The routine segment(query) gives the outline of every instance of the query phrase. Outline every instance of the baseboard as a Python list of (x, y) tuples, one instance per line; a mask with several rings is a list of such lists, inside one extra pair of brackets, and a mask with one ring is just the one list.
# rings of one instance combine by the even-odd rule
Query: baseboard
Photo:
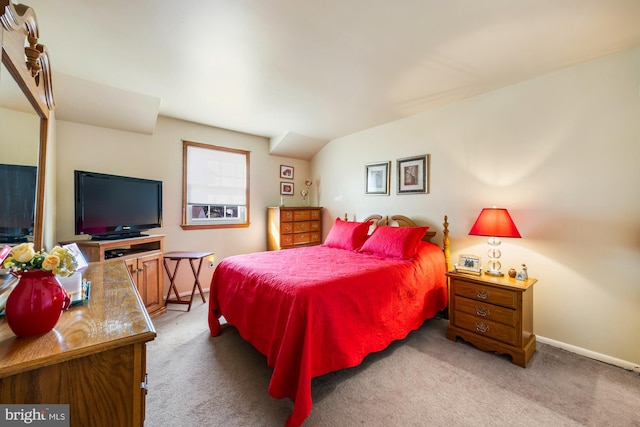
[(579, 347), (537, 335), (536, 340), (541, 343), (556, 347), (583, 356), (609, 364), (623, 368), (630, 371), (633, 371), (640, 374), (640, 367), (638, 364), (615, 358), (610, 356), (595, 352)]

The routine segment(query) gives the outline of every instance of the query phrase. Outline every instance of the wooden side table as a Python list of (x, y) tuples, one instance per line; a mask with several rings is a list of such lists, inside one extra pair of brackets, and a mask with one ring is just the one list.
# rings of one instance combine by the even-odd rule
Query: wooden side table
[[(165, 303), (165, 307), (168, 303), (179, 304), (188, 304), (188, 312), (190, 310), (196, 289), (198, 289), (203, 302), (204, 304), (206, 301), (199, 280), (199, 276), (202, 265), (204, 259), (214, 254), (213, 252), (174, 252), (169, 252), (164, 254), (164, 267), (170, 280), (170, 284)], [(175, 282), (176, 275), (181, 262), (184, 259), (188, 259), (194, 276), (194, 283), (190, 298), (188, 300), (180, 297)], [(176, 261), (173, 272), (171, 272), (167, 261)], [(173, 289), (176, 298), (170, 300), (170, 296)], [(194, 263), (199, 260), (197, 269)]]
[(534, 277), (521, 282), (508, 277), (476, 276), (461, 273), (450, 272), (446, 274), (450, 279), (449, 302), (449, 324), (447, 330), (447, 338), (454, 341), (459, 337), (485, 351), (492, 351), (511, 355), (513, 364), (525, 367), (536, 350), (536, 338), (533, 332), (533, 285), (538, 281)]

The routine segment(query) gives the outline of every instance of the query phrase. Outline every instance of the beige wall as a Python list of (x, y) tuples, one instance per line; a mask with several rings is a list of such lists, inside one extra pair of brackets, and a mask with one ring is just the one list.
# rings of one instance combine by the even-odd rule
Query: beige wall
[[(59, 242), (83, 237), (74, 235), (74, 222), (73, 173), (75, 169), (161, 180), (163, 181), (163, 227), (149, 231), (154, 234), (166, 234), (165, 251), (215, 251), (215, 263), (231, 255), (266, 250), (266, 206), (280, 204), (279, 185), (279, 165), (284, 164), (295, 167), (294, 182), (297, 190), (301, 189), (309, 169), (309, 162), (268, 155), (268, 139), (261, 137), (200, 125), (159, 116), (154, 135), (145, 135), (84, 125), (58, 120), (56, 124), (56, 167), (57, 171), (56, 188), (56, 238)], [(251, 226), (247, 228), (184, 231), (181, 227), (182, 179), (182, 139), (251, 151)], [(182, 265), (179, 286), (181, 292), (190, 291), (193, 280), (190, 269)], [(204, 289), (208, 288), (213, 269), (205, 266), (200, 279)], [(303, 203), (299, 196), (287, 196), (286, 204)], [(168, 278), (165, 285), (168, 290)]]
[[(640, 365), (640, 187), (640, 47), (514, 86), (332, 141), (312, 161), (312, 173), (316, 182), (320, 182), (320, 204), (326, 207), (325, 225), (345, 212), (360, 219), (371, 213), (408, 215), (441, 231), (442, 215), (449, 215), (454, 261), (460, 253), (472, 253), (486, 257), (486, 238), (468, 236), (468, 231), (482, 208), (494, 205), (508, 208), (522, 235), (523, 239), (503, 239), (503, 267), (519, 267), (523, 261), (528, 265), (530, 276), (540, 279), (534, 290), (534, 330), (541, 340), (630, 363)], [(431, 153), (431, 193), (427, 195), (396, 195), (396, 158)], [(364, 196), (364, 163), (392, 160), (392, 196)]]

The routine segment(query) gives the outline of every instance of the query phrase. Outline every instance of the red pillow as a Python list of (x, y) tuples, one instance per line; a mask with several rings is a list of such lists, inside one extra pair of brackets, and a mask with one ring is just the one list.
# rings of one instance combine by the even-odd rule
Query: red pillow
[(337, 217), (336, 220), (331, 228), (327, 237), (323, 245), (331, 247), (350, 250), (356, 250), (360, 248), (366, 240), (370, 226), (374, 223), (372, 221), (364, 222), (354, 222), (344, 221)]
[(362, 246), (360, 252), (370, 253), (382, 256), (403, 259), (411, 259), (415, 254), (422, 239), (429, 227), (406, 227), (378, 226), (375, 230)]

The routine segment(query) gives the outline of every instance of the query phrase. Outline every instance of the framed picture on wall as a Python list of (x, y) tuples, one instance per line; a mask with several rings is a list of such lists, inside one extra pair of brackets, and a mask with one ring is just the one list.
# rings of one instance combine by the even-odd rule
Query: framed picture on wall
[(294, 179), (294, 168), (290, 166), (282, 165), (280, 165), (280, 178), (287, 179)]
[(292, 182), (281, 182), (280, 185), (280, 194), (283, 195), (293, 195), (294, 193), (294, 183)]
[(397, 159), (398, 181), (398, 185), (397, 194), (423, 194), (429, 192), (429, 172), (430, 154), (407, 158)]
[(391, 161), (386, 162), (372, 163), (365, 165), (365, 195), (389, 195), (390, 191), (390, 173)]

